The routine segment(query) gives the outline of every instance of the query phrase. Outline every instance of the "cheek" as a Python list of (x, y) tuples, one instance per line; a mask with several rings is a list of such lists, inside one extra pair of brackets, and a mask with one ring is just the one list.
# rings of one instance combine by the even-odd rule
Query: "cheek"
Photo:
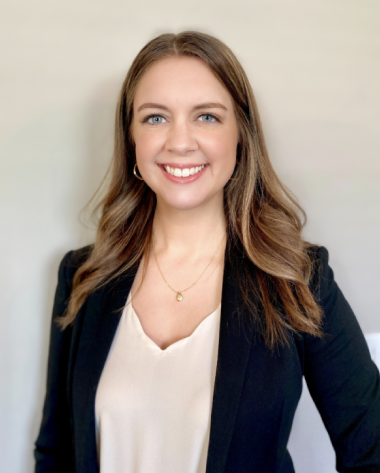
[(137, 133), (135, 137), (135, 148), (136, 158), (138, 162), (142, 163), (147, 163), (152, 160), (155, 156), (157, 152), (158, 147), (157, 138), (148, 133)]
[(225, 169), (226, 173), (232, 172), (234, 168), (236, 163), (237, 143), (237, 138), (235, 134), (223, 133), (216, 136), (211, 139), (206, 141), (204, 145), (210, 160), (216, 166), (220, 165)]

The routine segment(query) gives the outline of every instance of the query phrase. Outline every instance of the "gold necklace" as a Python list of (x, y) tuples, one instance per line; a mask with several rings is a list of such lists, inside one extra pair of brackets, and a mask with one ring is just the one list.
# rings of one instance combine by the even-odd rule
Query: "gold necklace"
[(222, 245), (225, 235), (223, 235), (223, 237), (215, 253), (206, 267), (201, 274), (193, 284), (185, 289), (181, 291), (178, 291), (172, 288), (166, 280), (164, 276), (158, 263), (158, 262), (154, 248), (154, 243), (153, 246), (153, 251), (157, 266), (162, 277), (165, 282), (170, 289), (176, 293), (176, 300), (180, 303), (183, 299), (183, 293), (193, 287), (200, 279), (206, 271), (218, 253)]

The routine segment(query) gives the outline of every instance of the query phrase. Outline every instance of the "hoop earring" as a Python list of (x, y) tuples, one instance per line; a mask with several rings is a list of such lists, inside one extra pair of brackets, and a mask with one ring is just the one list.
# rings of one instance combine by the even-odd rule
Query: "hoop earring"
[(144, 179), (138, 175), (136, 171), (137, 165), (137, 163), (135, 163), (133, 171), (134, 174), (137, 179), (144, 181)]

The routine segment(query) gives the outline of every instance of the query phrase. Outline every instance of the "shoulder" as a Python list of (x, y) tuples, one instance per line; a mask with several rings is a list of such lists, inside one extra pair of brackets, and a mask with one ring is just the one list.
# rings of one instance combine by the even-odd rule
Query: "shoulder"
[(90, 256), (94, 246), (95, 245), (91, 244), (78, 249), (67, 252), (61, 261), (58, 275), (59, 281), (69, 283), (71, 282), (76, 272), (85, 262)]
[(329, 251), (323, 246), (313, 245), (307, 248), (307, 253), (310, 258), (312, 267), (311, 270), (311, 274), (309, 284), (310, 290), (320, 303), (326, 302), (336, 284), (334, 280), (334, 274), (332, 269), (329, 264)]
[[(349, 303), (344, 295), (335, 279), (334, 272), (329, 263), (329, 252), (324, 246), (313, 246), (308, 249), (310, 258), (312, 262), (312, 274), (309, 283), (310, 290), (322, 310), (322, 324), (321, 328), (324, 334), (322, 338), (325, 344), (329, 338), (340, 338), (341, 340), (354, 339), (359, 340), (361, 344), (364, 339), (357, 319)], [(307, 338), (312, 339), (312, 337)]]

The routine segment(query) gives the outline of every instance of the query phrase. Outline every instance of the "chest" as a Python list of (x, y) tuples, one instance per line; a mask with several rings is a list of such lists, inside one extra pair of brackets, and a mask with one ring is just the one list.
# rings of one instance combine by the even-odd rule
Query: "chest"
[[(260, 337), (255, 335), (253, 325), (242, 323), (252, 315), (244, 310), (239, 317), (234, 315), (236, 306), (241, 296), (235, 283), (235, 276), (228, 266), (224, 269), (218, 352), (214, 391), (211, 407), (210, 441), (207, 458), (207, 472), (277, 471), (274, 465), (286, 452), (286, 443), (290, 432), (292, 419), (302, 387), (302, 372), (295, 344), (272, 352), (267, 348)], [(72, 407), (73, 431), (77, 471), (98, 471), (94, 425), (95, 397), (97, 386), (119, 322), (120, 308), (124, 306), (133, 282), (132, 278), (120, 280), (112, 289), (105, 287), (89, 298), (78, 317), (73, 336), (69, 365), (69, 402)]]
[[(132, 296), (131, 301), (134, 310), (139, 320), (144, 333), (159, 347), (164, 350), (177, 341), (191, 336), (198, 326), (211, 314), (217, 309), (221, 302), (223, 279), (223, 264), (216, 264), (192, 287), (186, 290), (185, 280), (178, 281), (174, 272), (169, 272), (167, 277), (171, 284), (166, 281), (152, 260), (147, 267), (146, 273), (144, 275), (142, 263), (137, 272), (131, 291)], [(186, 278), (190, 283), (196, 280), (197, 272), (195, 271)], [(178, 302), (177, 297), (177, 292), (181, 292), (182, 300)]]
[(190, 473), (205, 473), (210, 423), (210, 418), (218, 348), (220, 310), (210, 315), (190, 337), (173, 344), (167, 350), (162, 350), (143, 333), (131, 304), (127, 303), (123, 313), (98, 385), (95, 404), (97, 441), (100, 458), (101, 470), (113, 471), (115, 464), (120, 471), (151, 471), (152, 464), (156, 473), (172, 471), (186, 471)]

